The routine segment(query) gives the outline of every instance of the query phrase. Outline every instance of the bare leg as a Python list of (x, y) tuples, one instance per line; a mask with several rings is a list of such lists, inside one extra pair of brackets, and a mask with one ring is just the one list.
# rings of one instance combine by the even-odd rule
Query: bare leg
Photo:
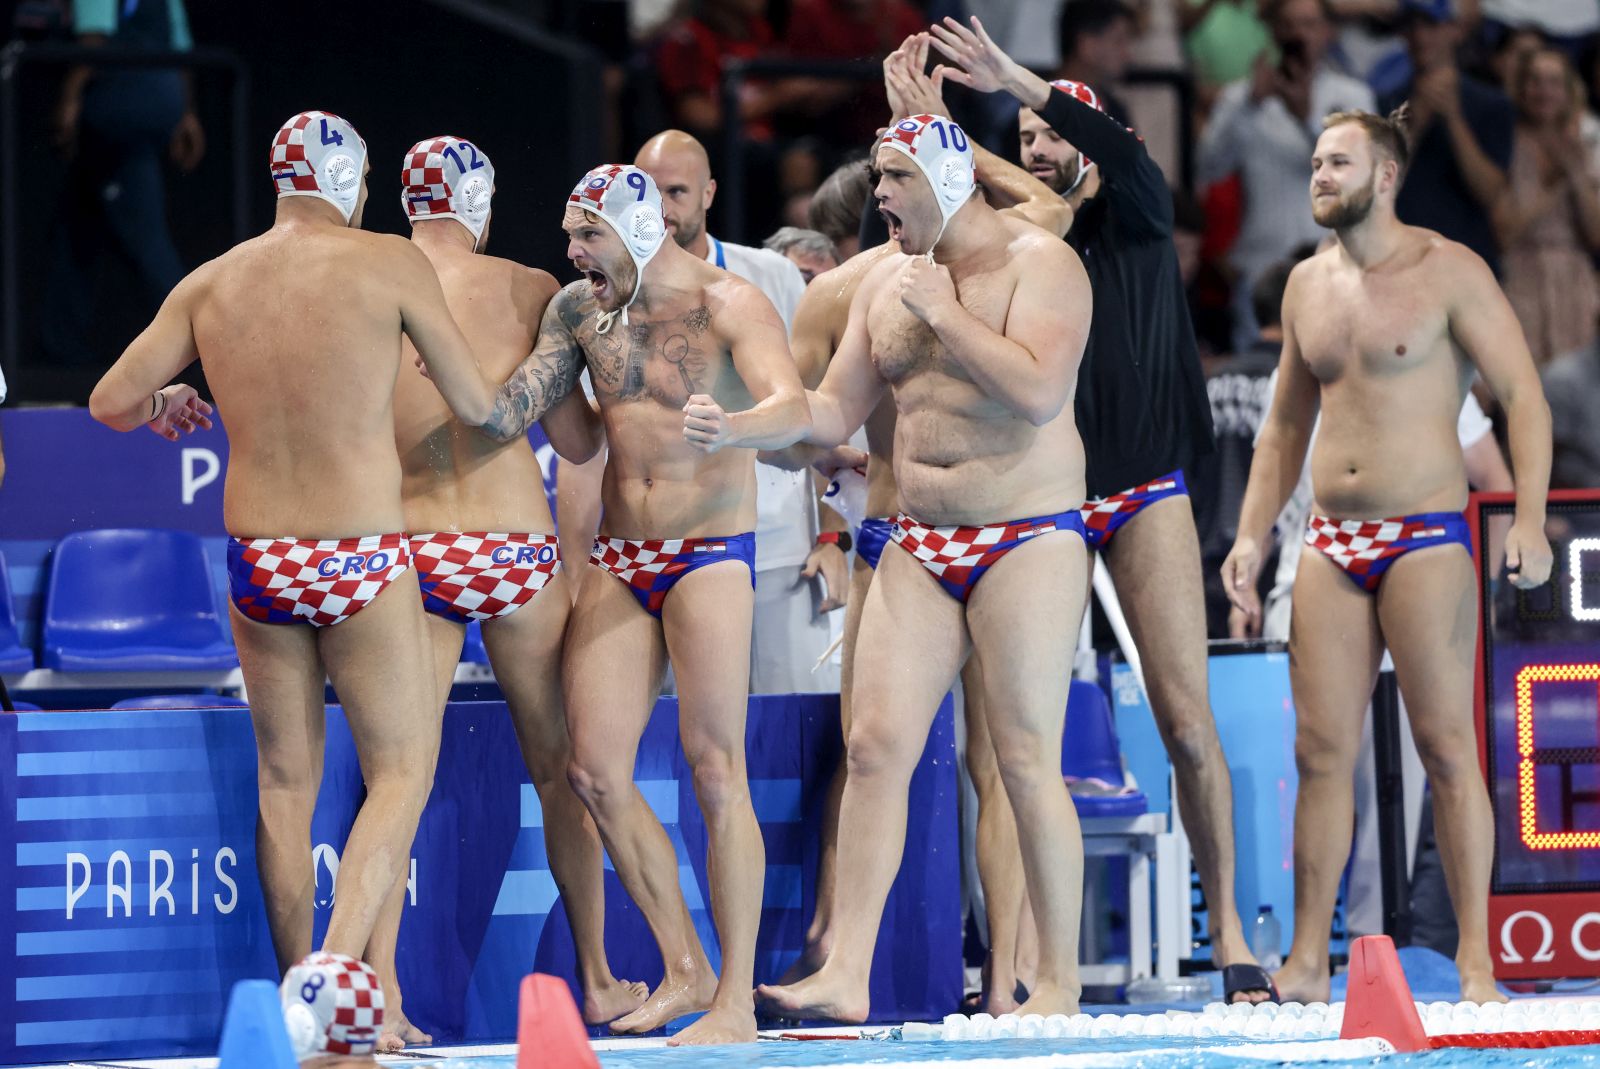
[(978, 799), (976, 850), (988, 924), (988, 955), (985, 963), (984, 1010), (995, 1015), (1012, 1012), (1017, 1008), (1015, 965), (1018, 947), (1019, 925), (1026, 887), (1014, 813), (1007, 798), (990, 736), (984, 705), (984, 680), (979, 656), (974, 652), (962, 672), (964, 710), (967, 732), (966, 764)]
[(639, 907), (661, 951), (666, 974), (639, 1009), (611, 1022), (613, 1032), (648, 1033), (680, 1016), (705, 1010), (711, 1003), (717, 983), (692, 924), (678, 881), (677, 860), (670, 840), (634, 783), (633, 773), (638, 744), (661, 685), (667, 654), (661, 626), (641, 608), (626, 586), (613, 575), (586, 564), (584, 578), (568, 627), (564, 651), (562, 681), (573, 755), (568, 772), (573, 789), (589, 811), (626, 890)]
[(408, 570), (367, 606), (342, 623), (317, 632), (319, 649), (349, 722), (366, 787), (366, 796), (348, 838), (336, 886), (336, 898), (323, 949), (356, 957), (365, 952), (386, 899), (406, 871), (418, 821), (431, 789), (440, 741), (441, 715), (416, 571)]
[(1296, 760), (1299, 782), (1295, 813), (1294, 854), (1295, 923), (1292, 947), (1274, 981), (1284, 1001), (1325, 1001), (1329, 995), (1328, 944), (1340, 877), (1349, 854), (1353, 824), (1353, 777), (1365, 711), (1376, 680), (1383, 647), (1373, 598), (1358, 588), (1322, 553), (1308, 547), (1302, 554), (1294, 588), (1290, 644), (1290, 667), (1296, 719)]
[(1078, 967), (1078, 941), (1082, 907), (1083, 852), (1076, 811), (1061, 775), (1060, 760), (1070, 676), (1064, 671), (1040, 670), (1069, 647), (1079, 625), (1085, 594), (1085, 545), (1078, 536), (1064, 532), (1036, 537), (998, 561), (980, 583), (968, 603), (967, 618), (974, 649), (983, 664), (984, 708), (999, 770), (1015, 815), (1027, 887), (1038, 929), (1039, 965), (1036, 981), (1018, 1014), (1076, 1013), (1081, 989)]
[(483, 623), (484, 640), (497, 679), (505, 695), (543, 815), (545, 851), (572, 928), (579, 971), (584, 993), (583, 1016), (588, 1024), (603, 1024), (639, 1008), (649, 991), (645, 984), (620, 982), (611, 973), (604, 946), (604, 894), (602, 849), (595, 825), (566, 778), (572, 750), (562, 703), (560, 666), (563, 640), (571, 605), (565, 570), (561, 572), (529, 603), (512, 614)]
[(749, 652), (754, 596), (747, 567), (730, 561), (701, 568), (680, 581), (668, 597), (663, 610), (664, 633), (678, 684), (681, 740), (708, 835), (707, 865), (711, 908), (721, 948), (721, 976), (709, 1012), (670, 1040), (669, 1046), (750, 1042), (756, 1039), (753, 992), (754, 961), (765, 874), (764, 844), (749, 791), (745, 738), (749, 682)]
[[(366, 950), (365, 959), (377, 973), (385, 994), (384, 1028), (377, 1049), (392, 1053), (409, 1045), (424, 1045), (432, 1042), (432, 1037), (414, 1026), (405, 1015), (396, 964), (397, 946), (408, 889), (409, 864), (402, 871), (385, 901)], [(464, 642), (465, 626), (426, 613), (425, 624), (431, 652), (440, 725)]]
[(1487, 898), (1494, 852), (1493, 815), (1480, 767), (1472, 707), (1472, 675), (1477, 629), (1477, 599), (1471, 559), (1453, 545), (1415, 551), (1395, 562), (1386, 575), (1377, 595), (1378, 614), (1391, 651), (1417, 746), (1433, 794), (1436, 835), (1460, 935), (1456, 958), (1463, 1000), (1474, 1002), (1507, 1001), (1495, 985), (1489, 948)]
[(840, 826), (872, 831), (843, 837), (838, 842), (838, 886), (851, 889), (834, 901), (833, 946), (824, 966), (811, 976), (788, 986), (763, 985), (756, 995), (776, 1012), (792, 1017), (829, 1018), (859, 1024), (870, 1011), (868, 985), (872, 958), (885, 901), (901, 863), (906, 829), (909, 784), (940, 702), (950, 687), (967, 651), (961, 607), (911, 555), (891, 546), (885, 552), (864, 604), (856, 658), (862, 670), (853, 680), (847, 778), (840, 813)]
[[(1231, 779), (1209, 700), (1205, 618), (1199, 546), (1188, 497), (1173, 497), (1152, 504), (1123, 527), (1107, 546), (1106, 560), (1143, 663), (1152, 711), (1173, 766), (1184, 823), (1205, 894), (1213, 961), (1218, 967), (1255, 962), (1239, 916), (1235, 898), (1235, 851)], [(1241, 993), (1240, 1001), (1261, 1001), (1271, 996), (1269, 991)]]
[[(806, 935), (801, 957), (779, 978), (778, 985), (791, 984), (811, 974), (822, 966), (831, 947), (831, 927), (836, 879), (838, 819), (846, 778), (847, 761), (842, 750), (840, 761), (830, 781), (825, 799), (820, 832), (815, 911)], [(844, 625), (840, 702), (842, 734), (848, 740), (856, 640), (859, 632), (862, 608), (874, 571), (858, 557), (854, 563)]]
[(309, 831), (323, 772), (325, 715), (324, 674), (311, 626), (264, 624), (248, 619), (230, 606), (230, 619), (250, 697), (250, 710), (258, 751), (259, 815), (257, 825), (257, 862), (280, 976), (312, 951), (314, 875)]

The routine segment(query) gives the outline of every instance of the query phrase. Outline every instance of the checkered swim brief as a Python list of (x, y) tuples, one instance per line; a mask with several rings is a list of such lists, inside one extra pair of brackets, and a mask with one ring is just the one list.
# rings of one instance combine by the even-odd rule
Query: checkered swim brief
[(755, 565), (755, 538), (752, 532), (726, 538), (698, 538), (663, 540), (633, 540), (603, 536), (596, 539), (589, 561), (621, 578), (648, 614), (659, 618), (667, 595), (683, 577), (702, 567), (728, 560), (741, 560), (749, 567), (753, 588)]
[(986, 572), (1006, 554), (1032, 538), (1057, 531), (1071, 531), (1083, 538), (1084, 528), (1079, 511), (1073, 510), (1062, 514), (981, 526), (924, 526), (901, 512), (894, 520), (893, 541), (931, 572), (948, 594), (960, 602), (967, 603), (973, 589)]
[(1081, 511), (1087, 544), (1096, 551), (1103, 550), (1117, 530), (1150, 504), (1163, 499), (1188, 493), (1182, 469), (1128, 490), (1104, 498), (1087, 500)]
[(252, 620), (273, 624), (308, 623), (319, 627), (335, 625), (349, 618), (372, 601), (411, 566), (408, 540), (402, 533), (335, 540), (307, 540), (288, 538), (238, 540), (230, 538), (227, 547), (227, 566), (231, 599), (238, 611)]
[(1385, 573), (1400, 556), (1415, 550), (1439, 545), (1460, 544), (1471, 554), (1470, 528), (1463, 514), (1452, 512), (1437, 512), (1373, 521), (1348, 520), (1341, 521), (1315, 515), (1310, 516), (1304, 538), (1305, 544), (1320, 551), (1342, 569), (1352, 582), (1366, 592), (1376, 592)]
[(463, 624), (506, 616), (531, 600), (560, 571), (561, 563), (556, 536), (541, 534), (469, 533), (410, 534), (409, 542), (427, 612)]
[(860, 526), (856, 538), (856, 551), (860, 559), (867, 563), (870, 568), (876, 569), (884, 549), (893, 538), (894, 520), (883, 517), (867, 517)]

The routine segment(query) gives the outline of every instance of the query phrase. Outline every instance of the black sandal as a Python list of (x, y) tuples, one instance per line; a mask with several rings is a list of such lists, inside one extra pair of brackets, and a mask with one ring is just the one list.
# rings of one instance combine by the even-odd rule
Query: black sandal
[(1235, 1001), (1234, 996), (1245, 992), (1264, 991), (1269, 992), (1269, 997), (1264, 1001), (1278, 1004), (1281, 1000), (1269, 974), (1260, 965), (1251, 962), (1226, 966), (1222, 969), (1224, 989), (1224, 1001), (1231, 1004)]

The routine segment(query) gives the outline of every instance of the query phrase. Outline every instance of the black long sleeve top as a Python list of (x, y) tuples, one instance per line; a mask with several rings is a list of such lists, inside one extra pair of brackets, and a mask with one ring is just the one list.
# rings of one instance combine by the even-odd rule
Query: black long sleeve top
[(1184, 467), (1215, 449), (1210, 407), (1172, 234), (1172, 199), (1163, 174), (1132, 130), (1058, 89), (1039, 113), (1044, 121), (1099, 168), (1101, 189), (1081, 205), (1066, 240), (1080, 256), (1093, 286), (1093, 319), (1078, 379), (1075, 415), (1087, 456), (1087, 491), (1090, 498), (1110, 496)]

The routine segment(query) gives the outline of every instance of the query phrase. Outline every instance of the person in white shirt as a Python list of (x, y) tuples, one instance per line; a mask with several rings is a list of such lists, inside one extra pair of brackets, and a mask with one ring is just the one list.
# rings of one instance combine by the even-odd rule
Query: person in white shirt
[(1309, 160), (1325, 115), (1337, 110), (1376, 110), (1373, 92), (1363, 83), (1333, 70), (1325, 60), (1335, 34), (1323, 0), (1267, 0), (1264, 10), (1279, 58), (1259, 57), (1252, 78), (1233, 82), (1223, 89), (1198, 148), (1198, 186), (1203, 187), (1238, 173), (1243, 185), (1244, 213), (1241, 229), (1228, 260), (1237, 273), (1233, 301), (1235, 350), (1244, 351), (1259, 332), (1249, 300), (1256, 280), (1265, 269), (1290, 255), (1300, 245), (1319, 242), (1325, 233), (1305, 210), (1306, 188), (1310, 178)]
[[(837, 535), (819, 543), (817, 492), (809, 472), (788, 470), (757, 462), (756, 597), (751, 650), (751, 693), (837, 692), (839, 685), (839, 666), (826, 663), (812, 670), (830, 646), (840, 625), (839, 614), (822, 611), (824, 605), (841, 605), (848, 580), (846, 557)], [(706, 230), (706, 216), (717, 192), (706, 151), (692, 135), (670, 129), (654, 136), (639, 151), (633, 163), (652, 176), (661, 192), (665, 224), (678, 246), (756, 285), (776, 307), (787, 330), (806, 285), (798, 267), (778, 252), (718, 240)], [(811, 579), (820, 574), (822, 590)]]

